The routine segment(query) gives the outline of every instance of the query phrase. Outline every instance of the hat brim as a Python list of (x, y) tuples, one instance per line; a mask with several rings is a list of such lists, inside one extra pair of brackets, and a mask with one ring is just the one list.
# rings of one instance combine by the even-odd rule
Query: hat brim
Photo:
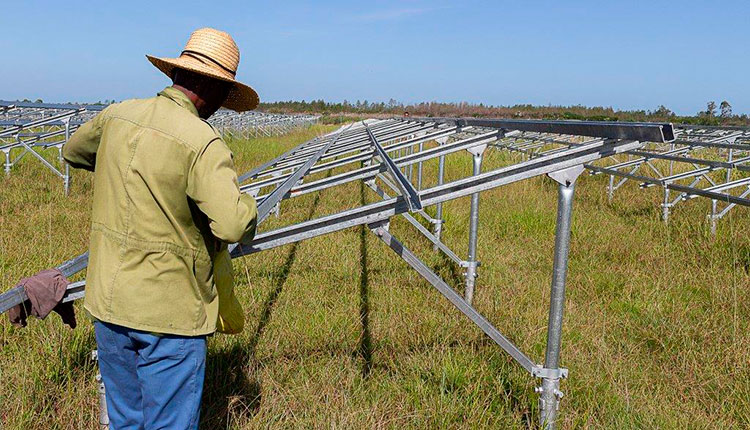
[(220, 73), (211, 67), (189, 57), (171, 58), (163, 58), (146, 55), (147, 59), (158, 69), (171, 79), (175, 68), (180, 68), (204, 75), (212, 78), (232, 83), (233, 85), (225, 101), (221, 106), (230, 109), (239, 112), (255, 109), (259, 103), (259, 97), (256, 91), (252, 87)]

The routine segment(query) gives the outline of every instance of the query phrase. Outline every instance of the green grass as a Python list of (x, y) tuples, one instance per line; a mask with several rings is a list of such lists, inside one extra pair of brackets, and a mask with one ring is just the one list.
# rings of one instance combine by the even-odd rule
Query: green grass
[[(236, 260), (234, 265), (240, 299), (246, 311), (246, 330), (239, 335), (210, 338), (202, 428), (532, 428), (538, 417), (533, 379), (363, 227), (359, 227)], [(561, 363), (570, 370), (570, 379), (563, 381), (562, 428), (744, 428), (750, 421), (750, 308), (746, 299), (750, 285), (750, 210), (737, 208), (720, 221), (716, 238), (711, 238), (705, 218), (711, 202), (701, 198), (677, 205), (667, 226), (660, 219), (660, 191), (628, 184), (608, 203), (605, 177), (583, 176), (577, 185)], [(545, 178), (537, 178), (482, 193), (476, 307), (533, 359), (542, 360), (545, 342), (556, 206), (556, 184)], [(56, 315), (17, 331), (4, 318), (0, 325), (0, 423), (4, 429), (97, 428), (96, 366), (88, 357), (95, 344), (91, 325), (79, 311), (80, 327), (69, 331)], [(61, 182), (28, 156), (0, 186), (0, 284), (4, 290), (22, 278), (85, 251), (87, 247), (92, 175), (76, 171), (70, 197), (63, 197)], [(283, 202), (281, 219), (270, 217), (262, 231), (378, 200), (377, 196), (358, 182)], [(333, 126), (320, 126), (286, 136), (231, 143), (240, 173)], [(439, 255), (404, 219), (392, 221), (391, 232), (461, 292), (461, 270)], [(469, 203), (466, 198), (446, 204), (445, 242), (461, 255), (466, 255)], [(447, 180), (471, 173), (470, 155), (462, 153), (447, 158)], [(492, 151), (486, 156), (484, 170), (518, 160), (509, 154)], [(435, 184), (436, 163), (425, 164), (426, 186)]]

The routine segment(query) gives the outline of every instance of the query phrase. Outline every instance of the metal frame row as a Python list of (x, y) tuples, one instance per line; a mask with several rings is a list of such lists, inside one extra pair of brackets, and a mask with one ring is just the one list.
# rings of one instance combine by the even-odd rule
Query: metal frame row
[[(629, 151), (621, 155), (609, 157), (585, 166), (592, 175), (609, 175), (608, 198), (612, 200), (615, 192), (629, 180), (638, 181), (640, 189), (659, 187), (663, 189), (662, 218), (667, 223), (672, 209), (681, 202), (703, 197), (711, 200), (710, 212), (707, 216), (712, 234), (716, 234), (717, 222), (735, 207), (750, 206), (750, 129), (734, 127), (711, 127), (679, 126), (675, 128), (676, 139), (668, 143), (651, 142), (638, 150)], [(525, 158), (540, 157), (592, 141), (578, 136), (560, 136), (547, 133), (533, 132), (515, 136), (509, 136), (496, 143), (493, 147), (523, 154)]]
[[(291, 203), (298, 196), (361, 180), (382, 200), (336, 213), (258, 233), (251, 245), (230, 245), (231, 255), (235, 258), (364, 224), (387, 246), (514, 359), (520, 366), (542, 382), (537, 391), (540, 396), (540, 422), (544, 428), (555, 428), (561, 396), (560, 379), (567, 376), (568, 371), (560, 366), (560, 345), (573, 197), (576, 180), (586, 165), (602, 158), (637, 150), (644, 146), (643, 138), (665, 143), (674, 138), (671, 124), (620, 124), (593, 122), (483, 120), (480, 124), (458, 119), (423, 120), (388, 119), (363, 121), (306, 142), (239, 177), (242, 191), (254, 195), (258, 203), (258, 224), (262, 225), (272, 212), (280, 216), (281, 202)], [(472, 305), (478, 263), (476, 256), (480, 192), (545, 174), (558, 183), (558, 208), (546, 351), (543, 363), (538, 363), (518, 348)], [(595, 137), (595, 139), (508, 166), (481, 172), (482, 155), (488, 146), (508, 139), (539, 132), (551, 133), (566, 139), (569, 135)], [(390, 232), (389, 221), (400, 214), (440, 251), (466, 270), (463, 296), (431, 270), (420, 258)], [(444, 202), (471, 195), (471, 208), (468, 257), (466, 261), (440, 240)], [(473, 175), (445, 182), (445, 158), (459, 155), (469, 151), (474, 161)], [(0, 313), (24, 300), (23, 287), (17, 286), (0, 295)], [(89, 255), (85, 253), (58, 266), (69, 278), (87, 267)], [(437, 184), (423, 189), (422, 172), (429, 160), (437, 160)], [(84, 297), (85, 280), (70, 284), (64, 300), (69, 301)], [(316, 172), (330, 172), (329, 176), (304, 181)], [(429, 215), (425, 208), (435, 206), (435, 216)], [(427, 221), (431, 229), (424, 227), (417, 217)]]
[(311, 125), (317, 122), (319, 117), (314, 115), (294, 114), (272, 114), (253, 111), (249, 111), (240, 113), (225, 109), (221, 109), (208, 120), (221, 132), (222, 136), (240, 139), (248, 139), (252, 137), (268, 137), (280, 135), (288, 133), (295, 128)]
[[(76, 129), (104, 109), (105, 105), (58, 104), (9, 101), (0, 101), (0, 151), (4, 156), (4, 174), (9, 175), (14, 165), (26, 156), (30, 154), (56, 175), (62, 179), (65, 193), (69, 193), (70, 179), (70, 169), (62, 157), (62, 148)], [(208, 120), (225, 138), (247, 139), (251, 137), (272, 136), (288, 133), (297, 127), (308, 126), (318, 121), (318, 116), (302, 115), (268, 114), (254, 111), (239, 113), (222, 108)], [(41, 151), (52, 148), (57, 149), (57, 162), (50, 161), (43, 156)]]

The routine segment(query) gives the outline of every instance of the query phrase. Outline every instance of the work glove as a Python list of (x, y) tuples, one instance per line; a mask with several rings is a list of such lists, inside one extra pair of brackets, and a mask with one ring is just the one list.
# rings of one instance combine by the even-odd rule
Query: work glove
[(214, 281), (217, 289), (219, 304), (217, 327), (217, 332), (228, 334), (238, 334), (244, 329), (244, 312), (242, 307), (234, 293), (234, 281), (230, 252), (225, 248), (218, 252), (214, 259), (213, 265), (214, 269)]
[(47, 269), (27, 278), (22, 279), (19, 283), (23, 288), (28, 299), (22, 303), (10, 309), (8, 315), (11, 323), (17, 327), (25, 327), (27, 323), (27, 316), (32, 315), (43, 320), (52, 310), (60, 315), (64, 323), (73, 328), (77, 326), (72, 302), (61, 303), (69, 282), (59, 269)]

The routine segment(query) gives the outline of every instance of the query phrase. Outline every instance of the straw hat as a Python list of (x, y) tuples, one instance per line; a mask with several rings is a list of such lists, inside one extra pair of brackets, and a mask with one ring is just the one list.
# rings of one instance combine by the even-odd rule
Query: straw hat
[(184, 69), (234, 84), (223, 106), (239, 112), (254, 109), (259, 104), (259, 98), (255, 90), (249, 86), (235, 80), (240, 57), (239, 50), (231, 36), (225, 32), (210, 28), (204, 28), (194, 31), (181, 54), (178, 58), (162, 58), (146, 55), (151, 63), (172, 79), (174, 68)]

